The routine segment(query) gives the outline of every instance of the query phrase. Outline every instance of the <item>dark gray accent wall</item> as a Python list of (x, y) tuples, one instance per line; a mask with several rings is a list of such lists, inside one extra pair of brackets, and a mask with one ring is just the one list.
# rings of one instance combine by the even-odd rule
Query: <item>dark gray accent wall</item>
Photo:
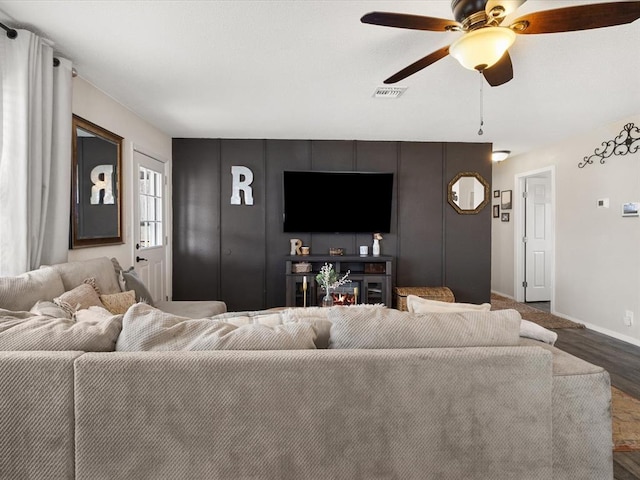
[(179, 159), (172, 172), (173, 180), (172, 191), (173, 199), (173, 277), (173, 298), (183, 300), (211, 300), (221, 298), (220, 283), (220, 218), (221, 188), (220, 139), (202, 139), (195, 141), (187, 139), (173, 139), (173, 154)]
[[(268, 286), (266, 293), (265, 304), (269, 306), (285, 306), (285, 270), (283, 256), (289, 254), (289, 240), (293, 236), (289, 233), (283, 233), (283, 170), (311, 170), (311, 142), (303, 140), (270, 140), (265, 142), (266, 157), (265, 162), (267, 166), (265, 180), (268, 202), (272, 206), (266, 210), (266, 243), (265, 247), (266, 261), (265, 267)], [(302, 235), (305, 245), (310, 243), (311, 235)]]
[[(483, 302), (490, 302), (490, 287), (485, 282), (490, 281), (491, 261), (491, 202), (476, 215), (459, 215), (444, 199), (444, 276), (447, 286), (452, 289), (456, 298), (465, 299), (484, 299)], [(478, 171), (490, 184), (491, 180), (491, 164), (489, 160), (489, 169), (481, 169), (479, 164), (468, 160), (477, 156), (477, 145), (473, 144), (449, 143), (444, 146), (444, 167), (445, 193), (449, 181), (458, 173), (462, 171)], [(485, 153), (490, 157), (490, 150)]]
[[(173, 139), (173, 222), (174, 226), (173, 273), (173, 298), (177, 300), (218, 299), (227, 302), (229, 310), (251, 310), (281, 306), (285, 303), (285, 257), (289, 252), (289, 239), (295, 235), (282, 232), (283, 197), (282, 179), (284, 170), (344, 170), (394, 172), (394, 188), (391, 231), (382, 239), (382, 254), (395, 256), (394, 286), (450, 286), (458, 301), (480, 303), (490, 300), (491, 208), (487, 206), (477, 215), (459, 215), (446, 201), (446, 186), (459, 171), (478, 171), (489, 183), (491, 179), (491, 144), (304, 140)], [(327, 254), (330, 247), (342, 247), (349, 253), (356, 253), (359, 245), (372, 245), (372, 236), (360, 234), (306, 234), (298, 235), (314, 254)], [(254, 205), (230, 205), (232, 183), (231, 168), (236, 164), (252, 169)], [(357, 202), (346, 192), (332, 192), (336, 208), (348, 208)]]
[(443, 202), (446, 203), (446, 192), (443, 187), (443, 153), (444, 145), (440, 143), (400, 143), (400, 157), (398, 173), (399, 218), (398, 233), (400, 240), (397, 255), (397, 286), (445, 286), (443, 272), (444, 250), (443, 241)]
[[(258, 310), (264, 308), (265, 302), (266, 242), (265, 219), (266, 206), (264, 142), (260, 140), (222, 140), (221, 147), (221, 207), (220, 236), (221, 242), (220, 275), (221, 280), (220, 287), (221, 295), (229, 308), (235, 310)], [(231, 205), (232, 185), (231, 167), (235, 165), (248, 167), (253, 172), (254, 178), (252, 184), (254, 205)]]

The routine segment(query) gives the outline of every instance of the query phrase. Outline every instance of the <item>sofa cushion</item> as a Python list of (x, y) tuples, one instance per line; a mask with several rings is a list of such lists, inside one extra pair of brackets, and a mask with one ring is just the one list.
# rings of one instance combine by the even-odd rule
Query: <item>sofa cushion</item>
[(88, 352), (113, 351), (121, 328), (122, 316), (113, 316), (108, 319), (103, 318), (77, 322), (68, 318), (56, 318), (24, 312), (15, 312), (0, 310), (0, 351), (41, 350), (57, 351), (64, 350), (86, 351)]
[(3, 480), (15, 480), (76, 479), (75, 464), (74, 363), (84, 353), (80, 352), (56, 352), (14, 352), (0, 352), (0, 475)]
[(136, 302), (136, 295), (134, 289), (129, 291), (104, 295), (100, 295), (99, 299), (107, 310), (113, 314), (124, 314), (129, 307), (133, 306)]
[(406, 300), (407, 304), (407, 311), (414, 313), (435, 313), (440, 312), (444, 313), (449, 312), (480, 311), (489, 311), (491, 307), (490, 303), (476, 304), (449, 302), (445, 302), (427, 299), (414, 295), (408, 295)]
[(153, 306), (165, 312), (184, 317), (192, 318), (196, 319), (210, 317), (226, 312), (226, 304), (221, 301), (177, 301), (155, 301)]
[(460, 312), (456, 313), (414, 313), (388, 309), (361, 310), (344, 307), (331, 309), (327, 317), (333, 324), (331, 328), (331, 348), (430, 348), (441, 347), (508, 346), (518, 345), (521, 316), (514, 310)]
[[(276, 315), (280, 317), (278, 324), (283, 323), (281, 316), (284, 310), (280, 309), (279, 310), (271, 309), (266, 309), (264, 310), (238, 311), (222, 312), (211, 317), (212, 319), (224, 321), (228, 323), (234, 323), (228, 320), (232, 320), (244, 324), (254, 323), (254, 318), (259, 316), (258, 320), (266, 318), (271, 315), (275, 315), (272, 319), (276, 319)], [(260, 323), (260, 321), (256, 321), (255, 323)]]
[[(329, 319), (329, 313), (337, 309), (343, 309), (343, 306), (336, 306), (332, 307), (317, 307), (295, 308), (288, 309), (282, 312), (283, 323), (309, 323), (314, 329), (317, 336), (315, 342), (317, 348), (322, 349), (329, 348), (330, 332), (332, 323)], [(368, 311), (372, 309), (385, 309), (384, 305), (374, 305), (361, 304), (347, 307), (353, 310)]]
[(31, 271), (17, 276), (7, 277), (0, 277), (0, 308), (15, 311), (28, 311), (37, 301), (42, 300), (52, 301), (54, 297), (61, 295), (65, 290), (61, 277), (57, 271), (48, 267)]
[(223, 321), (238, 327), (246, 325), (255, 324), (271, 326), (274, 326), (283, 324), (282, 313), (280, 312), (273, 312), (269, 313), (264, 313), (256, 315), (249, 315), (245, 314), (235, 315), (230, 315), (227, 313), (211, 317), (212, 320), (216, 320)]
[(594, 365), (550, 345), (526, 338), (520, 338), (520, 345), (527, 347), (535, 346), (551, 352), (553, 356), (553, 386), (552, 390), (553, 416), (553, 452), (554, 478), (573, 479), (611, 479), (612, 466), (611, 451), (611, 417), (610, 404), (611, 388), (609, 374), (602, 367)]
[(315, 334), (310, 325), (296, 324), (271, 326), (254, 324), (237, 327), (228, 323), (207, 318), (201, 319), (191, 319), (167, 313), (143, 303), (138, 303), (129, 309), (124, 316), (122, 332), (115, 347), (118, 351), (160, 351), (183, 350), (280, 350), (313, 349)]
[(106, 257), (57, 264), (50, 267), (54, 269), (60, 274), (65, 290), (70, 290), (82, 284), (86, 278), (94, 277), (98, 288), (101, 294), (106, 294), (117, 293), (121, 291), (116, 272), (110, 259)]
[[(396, 480), (439, 479), (527, 480), (552, 478), (551, 357), (541, 349), (519, 347), (395, 350), (152, 352), (122, 352), (82, 355), (75, 364), (76, 470), (77, 479), (169, 479)], [(573, 443), (585, 444), (580, 436)]]

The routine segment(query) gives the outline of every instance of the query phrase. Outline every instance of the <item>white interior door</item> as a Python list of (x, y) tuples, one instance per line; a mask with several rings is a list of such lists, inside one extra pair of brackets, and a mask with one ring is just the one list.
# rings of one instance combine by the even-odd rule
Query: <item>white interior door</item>
[(164, 163), (138, 151), (134, 151), (134, 166), (136, 174), (137, 184), (134, 196), (134, 215), (135, 269), (144, 282), (152, 296), (154, 301), (167, 300), (167, 251), (165, 226), (166, 222), (165, 187), (165, 167)]
[(550, 177), (528, 177), (525, 181), (525, 276), (525, 301), (550, 301), (551, 297), (552, 244), (551, 185)]

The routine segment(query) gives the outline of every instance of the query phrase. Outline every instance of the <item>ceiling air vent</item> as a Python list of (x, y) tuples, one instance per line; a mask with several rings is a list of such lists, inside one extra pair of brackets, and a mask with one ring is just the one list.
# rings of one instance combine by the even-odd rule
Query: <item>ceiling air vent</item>
[(405, 91), (408, 87), (393, 87), (381, 86), (377, 87), (373, 95), (374, 98), (397, 98), (401, 96)]

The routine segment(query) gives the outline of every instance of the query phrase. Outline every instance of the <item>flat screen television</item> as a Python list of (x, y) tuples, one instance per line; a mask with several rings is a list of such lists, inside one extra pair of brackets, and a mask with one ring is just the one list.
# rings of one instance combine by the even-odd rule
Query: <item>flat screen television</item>
[(325, 171), (284, 171), (284, 232), (351, 233), (390, 233), (393, 186), (393, 173)]

